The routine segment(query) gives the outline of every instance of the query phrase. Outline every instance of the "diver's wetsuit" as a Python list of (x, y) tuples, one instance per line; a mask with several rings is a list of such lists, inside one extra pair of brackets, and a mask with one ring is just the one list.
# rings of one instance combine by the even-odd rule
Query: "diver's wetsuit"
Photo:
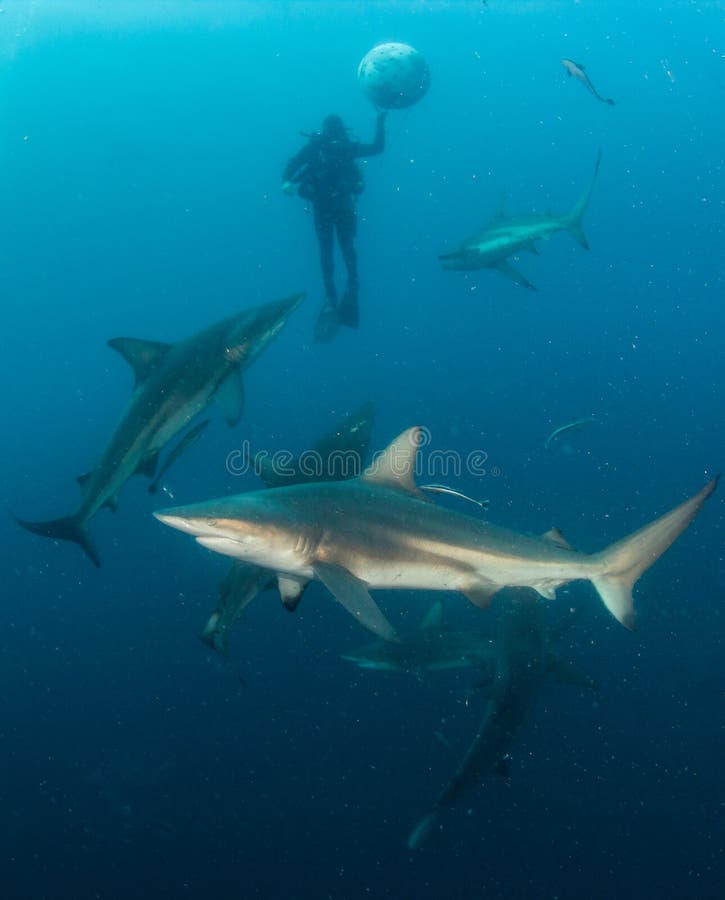
[(374, 141), (368, 144), (349, 140), (343, 125), (341, 133), (331, 135), (325, 133), (313, 135), (308, 142), (286, 165), (283, 175), (283, 182), (297, 182), (299, 195), (311, 201), (314, 211), (314, 221), (320, 252), (320, 260), (327, 303), (333, 306), (337, 304), (337, 293), (334, 281), (334, 266), (333, 245), (335, 231), (347, 272), (347, 287), (340, 309), (340, 320), (345, 324), (357, 326), (358, 273), (354, 240), (356, 229), (355, 197), (363, 190), (361, 174), (353, 160), (382, 153), (385, 145), (384, 114), (379, 114)]

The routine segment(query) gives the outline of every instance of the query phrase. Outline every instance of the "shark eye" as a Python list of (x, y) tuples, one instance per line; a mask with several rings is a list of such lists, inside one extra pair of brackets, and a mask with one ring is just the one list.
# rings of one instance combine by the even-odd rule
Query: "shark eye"
[(216, 527), (217, 525), (217, 520), (215, 519), (208, 519), (206, 524), (210, 527)]

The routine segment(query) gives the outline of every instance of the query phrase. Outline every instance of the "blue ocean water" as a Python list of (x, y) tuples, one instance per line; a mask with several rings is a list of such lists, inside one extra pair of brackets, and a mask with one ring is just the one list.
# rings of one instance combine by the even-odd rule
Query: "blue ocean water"
[[(77, 504), (76, 475), (93, 467), (130, 394), (130, 371), (105, 345), (116, 334), (174, 341), (247, 306), (306, 290), (308, 300), (247, 374), (245, 418), (230, 432), (219, 416), (164, 480), (175, 501), (189, 502), (258, 486), (252, 475), (230, 476), (224, 461), (245, 440), (256, 448), (300, 450), (368, 398), (376, 402), (375, 448), (418, 422), (430, 428), (432, 447), (487, 453), (486, 475), (463, 474), (455, 487), (491, 501), (491, 521), (534, 534), (556, 524), (579, 549), (598, 550), (691, 495), (723, 466), (725, 378), (723, 288), (725, 5), (718, 3), (464, 2), (3, 2), (0, 17), (0, 273), (4, 319), (0, 372), (5, 389), (2, 489), (6, 508), (29, 519), (66, 514)], [(720, 897), (724, 878), (724, 504), (720, 494), (635, 589), (640, 630), (631, 635), (608, 615), (588, 584), (572, 584), (550, 603), (552, 622), (569, 606), (579, 611), (566, 636), (568, 655), (602, 685), (598, 698), (552, 684), (516, 741), (509, 779), (487, 779), (424, 851), (407, 851), (405, 838), (450, 774), (479, 723), (481, 702), (469, 696), (470, 671), (417, 679), (355, 670), (338, 657), (367, 636), (317, 584), (292, 617), (266, 594), (235, 629), (227, 662), (210, 656), (196, 638), (213, 606), (226, 562), (155, 522), (145, 483), (135, 478), (124, 488), (118, 513), (100, 512), (91, 525), (104, 565), (96, 571), (73, 544), (53, 545), (1, 519), (4, 588), (0, 616), (0, 891), (11, 898), (218, 897)], [(328, 345), (311, 342), (322, 286), (310, 212), (279, 191), (282, 166), (328, 112), (339, 112), (361, 140), (372, 139), (375, 112), (356, 85), (356, 64), (374, 44), (402, 40), (422, 51), (431, 68), (431, 91), (418, 105), (388, 115), (386, 152), (365, 164), (366, 190), (358, 205), (362, 321)], [(510, 212), (566, 210), (587, 186), (600, 147), (603, 161), (585, 223), (589, 253), (563, 233), (515, 262), (539, 290), (529, 293), (494, 272), (443, 272), (436, 257), (488, 222), (504, 194)], [(416, 626), (432, 596), (380, 592), (379, 603), (400, 630)], [(543, 450), (552, 428), (585, 415), (596, 418), (563, 453)], [(562, 56), (584, 63), (596, 87), (617, 105), (600, 104), (562, 70)], [(446, 607), (456, 627), (480, 627), (484, 614), (453, 594)]]

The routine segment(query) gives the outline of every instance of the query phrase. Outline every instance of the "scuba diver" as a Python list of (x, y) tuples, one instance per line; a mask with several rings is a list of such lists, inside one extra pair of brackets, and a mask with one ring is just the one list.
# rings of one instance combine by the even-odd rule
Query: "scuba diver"
[[(357, 262), (354, 243), (357, 221), (354, 202), (364, 188), (362, 173), (354, 159), (383, 153), (385, 143), (384, 125), (386, 111), (378, 111), (374, 142), (367, 144), (351, 140), (340, 116), (331, 114), (324, 119), (321, 132), (310, 135), (308, 143), (286, 164), (282, 178), (282, 191), (291, 195), (297, 190), (298, 195), (312, 203), (326, 299), (316, 324), (315, 335), (317, 340), (330, 340), (335, 334), (339, 323), (356, 328), (358, 324), (358, 283)], [(347, 272), (347, 287), (339, 305), (334, 279), (334, 265), (333, 252), (335, 231)]]

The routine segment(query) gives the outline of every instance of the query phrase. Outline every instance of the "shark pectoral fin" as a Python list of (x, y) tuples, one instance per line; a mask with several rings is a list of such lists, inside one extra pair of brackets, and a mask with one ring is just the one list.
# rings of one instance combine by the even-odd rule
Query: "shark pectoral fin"
[(278, 575), (277, 582), (282, 601), (286, 609), (291, 612), (295, 611), (301, 599), (303, 593), (309, 581), (302, 580), (282, 575)]
[(364, 481), (397, 489), (412, 494), (421, 499), (426, 499), (415, 483), (414, 476), (417, 457), (420, 447), (425, 445), (427, 438), (424, 430), (417, 425), (403, 432), (392, 442), (386, 448), (360, 476)]
[(215, 611), (211, 615), (199, 636), (201, 641), (213, 650), (223, 656), (226, 656), (228, 651), (228, 642), (227, 629), (221, 625), (221, 616), (219, 612)]
[(515, 269), (507, 260), (502, 260), (493, 267), (515, 283), (528, 289), (532, 290), (536, 290), (535, 286), (522, 274)]
[(159, 450), (153, 450), (140, 462), (133, 474), (145, 476), (153, 480), (153, 478), (157, 468), (159, 456)]
[(108, 346), (120, 353), (133, 369), (136, 379), (136, 387), (145, 380), (150, 372), (157, 363), (170, 349), (171, 344), (124, 337), (108, 340)]
[(369, 593), (366, 584), (344, 568), (330, 563), (317, 562), (314, 566), (315, 575), (345, 609), (365, 627), (383, 639), (394, 642), (398, 640), (395, 630), (385, 617)]
[(500, 586), (489, 583), (476, 583), (466, 588), (461, 591), (468, 600), (481, 609), (487, 609), (491, 602), (492, 597), (500, 590)]
[(550, 543), (552, 543), (564, 549), (571, 550), (573, 549), (569, 543), (568, 543), (559, 529), (554, 526), (542, 535), (542, 539)]
[(533, 240), (524, 245), (523, 249), (535, 255), (539, 255), (538, 248)]
[(441, 631), (444, 627), (444, 608), (442, 600), (436, 600), (424, 617), (419, 627), (420, 631), (431, 630)]
[(217, 389), (214, 400), (219, 404), (227, 424), (232, 427), (238, 423), (243, 413), (244, 401), (244, 389), (240, 370), (234, 370), (223, 380)]

